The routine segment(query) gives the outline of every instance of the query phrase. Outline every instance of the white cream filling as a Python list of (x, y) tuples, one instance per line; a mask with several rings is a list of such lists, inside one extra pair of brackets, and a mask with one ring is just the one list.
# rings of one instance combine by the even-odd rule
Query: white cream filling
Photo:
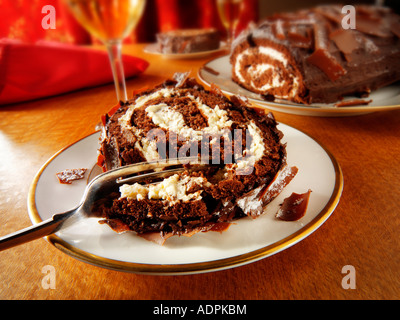
[[(253, 80), (250, 81), (250, 86), (257, 90), (261, 91), (266, 92), (271, 89), (281, 87), (285, 85), (286, 81), (280, 76), (279, 72), (274, 65), (269, 64), (265, 63), (262, 63), (257, 65), (253, 65), (247, 68), (247, 73), (250, 75), (251, 79), (256, 79), (260, 78), (263, 73), (272, 69), (274, 72), (273, 77), (269, 79), (268, 83), (261, 85), (257, 85), (255, 81)], [(243, 77), (242, 72), (242, 60), (247, 56), (256, 54), (260, 55), (264, 55), (272, 59), (281, 62), (286, 68), (288, 64), (288, 60), (285, 58), (284, 54), (275, 49), (268, 47), (264, 47), (260, 46), (255, 54), (254, 48), (249, 48), (244, 51), (237, 56), (236, 62), (234, 66), (234, 71), (239, 80), (243, 83), (249, 84), (247, 80)], [(297, 93), (299, 85), (299, 81), (298, 77), (294, 77), (293, 75), (289, 75), (292, 81), (292, 88), (289, 95), (281, 96), (275, 96), (278, 98), (286, 99), (292, 97), (294, 97)]]
[(184, 119), (181, 113), (177, 112), (172, 109), (167, 105), (162, 103), (163, 104), (151, 105), (146, 108), (147, 115), (152, 119), (152, 122), (162, 128), (169, 129), (181, 135), (185, 132), (185, 136), (187, 134), (186, 129), (192, 129), (187, 127), (185, 123)]
[(218, 105), (212, 108), (202, 103), (199, 98), (195, 99), (191, 94), (186, 96), (196, 102), (198, 108), (206, 117), (208, 122), (208, 126), (200, 130), (195, 130), (187, 126), (182, 115), (182, 114), (165, 104), (151, 105), (146, 108), (146, 112), (153, 122), (155, 124), (162, 128), (170, 130), (176, 133), (180, 139), (191, 140), (201, 140), (204, 133), (209, 134), (215, 134), (222, 131), (225, 128), (229, 128), (233, 122), (228, 120), (228, 116), (225, 110), (220, 109)]
[[(254, 66), (249, 67), (247, 71), (251, 76), (254, 80), (255, 79), (261, 76), (265, 71), (270, 70), (275, 68), (273, 65), (264, 63), (265, 64), (261, 64)], [(251, 81), (252, 86), (262, 91), (266, 91), (272, 88), (281, 87), (282, 83), (280, 76), (278, 73), (274, 73), (273, 77), (272, 78), (269, 83), (266, 84), (261, 87), (259, 87), (253, 82), (255, 81)]]
[(245, 155), (243, 159), (237, 161), (233, 167), (237, 169), (242, 170), (251, 167), (253, 167), (256, 162), (263, 157), (265, 151), (265, 147), (261, 131), (254, 121), (251, 121), (248, 127), (249, 132), (252, 137), (252, 141), (249, 149), (244, 151)]
[(141, 200), (147, 199), (175, 201), (181, 200), (183, 201), (198, 200), (202, 199), (201, 195), (202, 189), (192, 193), (188, 193), (188, 190), (194, 186), (192, 185), (198, 185), (202, 187), (211, 184), (201, 177), (193, 177), (187, 176), (180, 180), (180, 176), (176, 174), (158, 183), (147, 185), (143, 185), (136, 183), (132, 185), (125, 184), (120, 187), (121, 198)]
[(142, 139), (140, 144), (138, 140), (135, 144), (135, 147), (141, 151), (141, 152), (145, 157), (147, 161), (149, 161), (156, 160), (160, 158), (157, 148), (157, 145), (155, 140), (149, 140), (144, 138)]
[(287, 66), (288, 62), (283, 53), (277, 50), (270, 47), (261, 47), (263, 46), (259, 47), (259, 53), (268, 56), (273, 59), (281, 62), (285, 65), (283, 66)]
[[(157, 126), (177, 133), (179, 140), (195, 140), (200, 141), (205, 134), (218, 134), (233, 139), (229, 135), (231, 134), (230, 127), (234, 121), (229, 120), (227, 112), (219, 107), (218, 105), (212, 108), (203, 103), (199, 97), (197, 98), (191, 95), (186, 95), (196, 103), (198, 108), (207, 119), (208, 126), (199, 130), (195, 130), (187, 126), (181, 113), (175, 110), (166, 104), (162, 103), (147, 106), (146, 109), (147, 114)], [(130, 107), (126, 113), (119, 118), (119, 123), (124, 130), (130, 130), (136, 136), (138, 140), (134, 146), (140, 150), (145, 157), (147, 161), (156, 160), (160, 158), (155, 140), (144, 137), (140, 129), (131, 126), (130, 121), (134, 110), (143, 106), (146, 102), (159, 97), (170, 97), (173, 91), (169, 89), (160, 89), (150, 95), (138, 98)], [(250, 121), (247, 129), (252, 138), (251, 146), (246, 146), (242, 153), (243, 158), (239, 160), (233, 165), (227, 165), (227, 170), (242, 170), (246, 168), (251, 167), (262, 157), (265, 151), (265, 147), (263, 142), (262, 133), (254, 121)], [(214, 144), (217, 145), (221, 142), (215, 137), (210, 143), (210, 149), (213, 149)], [(141, 185), (136, 185), (138, 191), (134, 191), (140, 196)], [(265, 67), (260, 66), (258, 71), (262, 71)]]
[(130, 124), (131, 118), (134, 110), (139, 108), (141, 107), (149, 101), (160, 97), (166, 97), (164, 98), (170, 97), (173, 92), (174, 91), (168, 88), (162, 88), (149, 95), (143, 96), (138, 97), (135, 101), (129, 108), (125, 114), (119, 118), (119, 122), (122, 128), (125, 129), (131, 129), (132, 127)]
[[(204, 134), (217, 134), (219, 133), (226, 134), (230, 133), (229, 128), (234, 121), (229, 120), (227, 112), (219, 107), (218, 105), (212, 108), (203, 103), (200, 98), (195, 98), (192, 94), (185, 95), (196, 103), (198, 108), (203, 114), (207, 118), (208, 126), (200, 130), (195, 130), (187, 126), (181, 113), (180, 113), (164, 103), (146, 106), (146, 111), (148, 115), (157, 126), (175, 132), (178, 136), (179, 140), (195, 140), (200, 141)], [(168, 97), (177, 92), (167, 88), (162, 88), (149, 95), (140, 97), (132, 104), (124, 115), (119, 118), (119, 122), (123, 130), (128, 130), (132, 131), (138, 140), (135, 145), (143, 154), (147, 161), (156, 160), (160, 158), (157, 149), (155, 140), (150, 140), (143, 136), (142, 130), (132, 127), (130, 123), (134, 110), (144, 106), (147, 102), (160, 97)]]

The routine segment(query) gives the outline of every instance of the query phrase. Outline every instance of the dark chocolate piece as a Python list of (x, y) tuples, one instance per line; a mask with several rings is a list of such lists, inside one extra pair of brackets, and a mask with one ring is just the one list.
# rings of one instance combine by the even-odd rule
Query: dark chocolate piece
[(308, 190), (306, 193), (301, 194), (293, 193), (287, 198), (285, 198), (278, 211), (276, 217), (281, 220), (288, 221), (296, 221), (302, 218), (305, 214), (307, 209), (310, 196), (312, 190)]

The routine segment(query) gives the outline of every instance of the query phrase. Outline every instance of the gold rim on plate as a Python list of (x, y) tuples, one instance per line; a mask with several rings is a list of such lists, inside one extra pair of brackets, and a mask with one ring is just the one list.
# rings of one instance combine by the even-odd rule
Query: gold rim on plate
[[(315, 218), (299, 230), (288, 236), (276, 242), (259, 249), (235, 256), (227, 258), (203, 262), (176, 264), (150, 264), (136, 263), (110, 259), (89, 253), (76, 247), (54, 234), (45, 237), (51, 244), (61, 251), (76, 259), (90, 264), (109, 269), (120, 271), (145, 274), (164, 275), (177, 275), (201, 273), (222, 270), (240, 266), (265, 258), (286, 249), (307, 237), (322, 225), (329, 217), (335, 209), (339, 202), (343, 188), (343, 176), (341, 168), (334, 156), (322, 145), (318, 141), (299, 129), (295, 129), (315, 141), (327, 154), (334, 168), (335, 174), (335, 184), (331, 195), (328, 202)], [(36, 206), (36, 190), (38, 182), (43, 172), (52, 161), (64, 151), (79, 142), (92, 135), (97, 133), (97, 131), (73, 143), (62, 149), (52, 156), (40, 169), (35, 176), (29, 190), (28, 197), (28, 210), (31, 221), (36, 224), (43, 221), (40, 216)]]

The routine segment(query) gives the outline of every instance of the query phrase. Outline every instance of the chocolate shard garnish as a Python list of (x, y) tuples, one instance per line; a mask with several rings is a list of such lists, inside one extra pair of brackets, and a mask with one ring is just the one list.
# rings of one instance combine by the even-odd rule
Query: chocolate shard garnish
[(328, 51), (321, 49), (317, 49), (314, 53), (307, 58), (307, 61), (317, 67), (325, 73), (331, 81), (335, 81), (347, 73), (347, 72)]
[(253, 218), (256, 218), (262, 214), (264, 210), (265, 206), (278, 196), (282, 191), (292, 180), (298, 172), (298, 168), (294, 166), (292, 167), (286, 166), (278, 173), (274, 179), (269, 185), (265, 186), (258, 187), (257, 189), (251, 191), (240, 198), (236, 202), (239, 208), (247, 215)]
[(289, 197), (285, 198), (278, 211), (276, 217), (281, 220), (288, 221), (296, 221), (302, 218), (305, 214), (307, 210), (308, 205), (311, 192), (311, 190), (306, 191), (308, 192), (302, 194), (292, 193)]
[(303, 48), (307, 49), (311, 48), (313, 41), (312, 41), (310, 29), (306, 26), (302, 25), (292, 25), (289, 29), (288, 34), (287, 36), (292, 46), (299, 48)]
[(285, 33), (286, 33), (284, 28), (284, 24), (282, 20), (279, 19), (273, 23), (273, 28), (275, 36), (279, 39), (282, 40), (286, 39), (286, 37)]
[(329, 51), (329, 40), (327, 32), (327, 27), (317, 22), (314, 26), (314, 35), (315, 51), (307, 59), (308, 62), (316, 66), (328, 76), (331, 81), (335, 81), (347, 73), (347, 72), (341, 65), (338, 61)]
[(355, 35), (356, 31), (351, 30), (337, 29), (329, 34), (329, 38), (334, 41), (339, 50), (345, 54), (351, 54), (352, 52), (360, 47)]

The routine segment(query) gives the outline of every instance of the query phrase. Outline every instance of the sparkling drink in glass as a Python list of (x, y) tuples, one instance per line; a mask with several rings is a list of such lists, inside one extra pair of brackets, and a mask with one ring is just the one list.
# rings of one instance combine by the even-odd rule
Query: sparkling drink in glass
[(145, 4), (145, 0), (65, 0), (70, 10), (81, 25), (96, 38), (103, 42), (107, 49), (109, 55), (117, 96), (117, 100), (124, 102), (128, 100), (127, 96), (125, 79), (121, 55), (122, 40), (131, 33), (137, 24), (143, 12)]
[(229, 47), (235, 35), (235, 30), (238, 24), (243, 5), (243, 0), (217, 0), (218, 12), (222, 22), (227, 31), (228, 36), (227, 40), (228, 45)]

